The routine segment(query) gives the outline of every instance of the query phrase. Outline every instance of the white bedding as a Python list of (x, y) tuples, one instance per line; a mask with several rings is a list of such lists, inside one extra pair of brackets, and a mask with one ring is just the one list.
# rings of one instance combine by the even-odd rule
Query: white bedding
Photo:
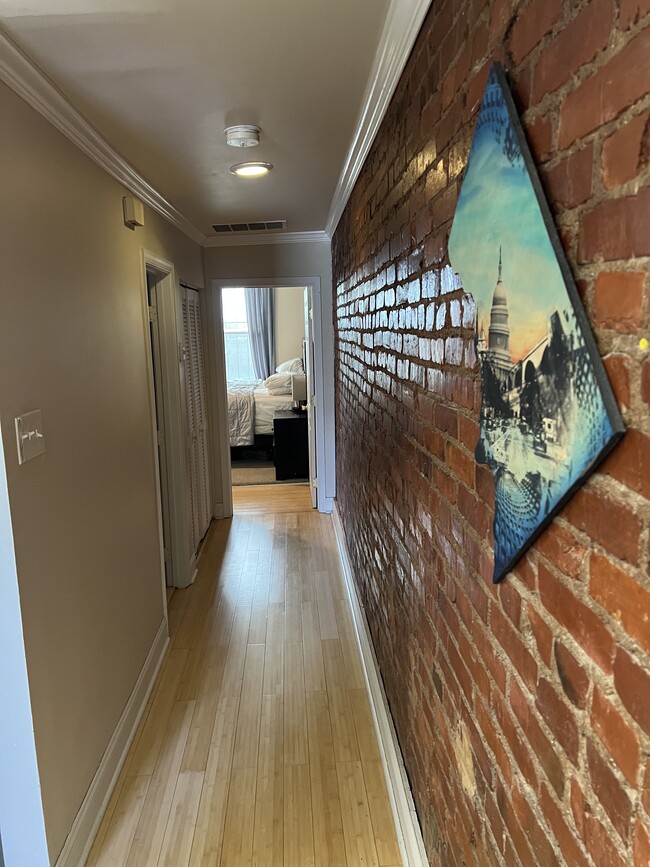
[(253, 394), (255, 385), (233, 384), (228, 384), (228, 415), (230, 446), (233, 447), (251, 445), (253, 441), (255, 407)]
[(273, 434), (273, 417), (276, 411), (289, 410), (293, 407), (293, 402), (291, 394), (281, 395), (271, 395), (266, 388), (260, 386), (255, 389), (253, 394), (254, 400), (254, 430), (255, 434)]
[(254, 436), (260, 434), (273, 435), (273, 417), (276, 412), (291, 409), (293, 402), (291, 394), (277, 395), (269, 394), (268, 390), (262, 386), (256, 384), (228, 383), (228, 413), (230, 442), (230, 446), (245, 446), (253, 444)]

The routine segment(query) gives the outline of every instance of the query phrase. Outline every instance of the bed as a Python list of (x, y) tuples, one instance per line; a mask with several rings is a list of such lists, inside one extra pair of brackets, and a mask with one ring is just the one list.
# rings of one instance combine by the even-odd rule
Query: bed
[(303, 344), (303, 358), (298, 357), (282, 362), (264, 382), (227, 382), (229, 434), (231, 449), (241, 449), (246, 447), (265, 448), (272, 457), (273, 443), (273, 419), (276, 412), (290, 410), (295, 405), (292, 395), (293, 377), (298, 376), (304, 380), (304, 341)]
[(273, 417), (276, 412), (291, 409), (293, 405), (292, 394), (271, 394), (268, 389), (258, 383), (228, 383), (228, 410), (230, 446), (234, 448), (256, 445), (267, 448), (272, 445), (273, 427)]

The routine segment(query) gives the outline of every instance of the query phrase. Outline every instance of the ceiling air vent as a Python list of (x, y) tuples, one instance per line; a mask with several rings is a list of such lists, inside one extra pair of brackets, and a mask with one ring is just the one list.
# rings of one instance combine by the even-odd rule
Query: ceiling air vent
[(212, 227), (214, 231), (220, 234), (225, 233), (233, 233), (256, 232), (278, 230), (286, 228), (286, 220), (274, 220), (272, 221), (261, 221), (242, 223), (216, 224)]

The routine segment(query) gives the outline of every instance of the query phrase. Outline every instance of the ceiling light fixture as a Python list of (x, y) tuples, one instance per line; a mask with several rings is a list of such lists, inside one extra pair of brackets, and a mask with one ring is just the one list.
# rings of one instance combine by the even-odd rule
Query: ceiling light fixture
[(260, 139), (260, 127), (253, 125), (233, 125), (224, 130), (227, 146), (243, 148), (258, 146)]
[(267, 162), (243, 162), (230, 167), (230, 172), (241, 177), (257, 177), (265, 175), (273, 168), (273, 165)]

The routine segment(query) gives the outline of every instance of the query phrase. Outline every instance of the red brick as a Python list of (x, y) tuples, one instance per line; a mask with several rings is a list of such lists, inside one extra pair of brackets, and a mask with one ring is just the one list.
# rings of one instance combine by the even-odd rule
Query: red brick
[(635, 785), (639, 766), (639, 747), (637, 738), (634, 732), (611, 702), (607, 698), (597, 686), (594, 691), (591, 713), (591, 726), (615, 761), (618, 767), (631, 785)]
[[(627, 356), (622, 354), (612, 354), (605, 357), (603, 360), (610, 383), (613, 389), (616, 400), (620, 408), (624, 410), (628, 408), (631, 402), (630, 385), (630, 375)], [(650, 375), (648, 377), (648, 403), (650, 403)], [(650, 373), (650, 365), (648, 365), (648, 372)]]
[(534, 659), (523, 643), (522, 637), (500, 611), (492, 606), (491, 623), (493, 634), (504, 650), (528, 687), (533, 691), (537, 681), (537, 665)]
[(617, 844), (613, 842), (604, 826), (592, 815), (587, 813), (585, 837), (587, 847), (595, 864), (599, 867), (630, 867), (628, 859), (620, 854)]
[(586, 670), (575, 658), (560, 640), (556, 639), (554, 647), (554, 652), (559, 678), (566, 696), (578, 709), (584, 709), (590, 684), (590, 678)]
[(593, 0), (575, 17), (541, 53), (534, 70), (533, 103), (539, 102), (546, 93), (555, 90), (570, 79), (574, 73), (606, 47), (613, 24), (614, 7), (613, 0)]
[(426, 178), (426, 195), (427, 199), (433, 199), (442, 191), (446, 188), (448, 182), (447, 173), (444, 161), (441, 158), (436, 164), (429, 169)]
[(631, 715), (647, 734), (650, 734), (650, 673), (633, 660), (623, 649), (618, 647), (614, 663), (613, 670), (615, 687), (622, 702)]
[(486, 538), (491, 521), (490, 514), (484, 503), (464, 486), (460, 485), (458, 491), (458, 507), (461, 517), (464, 518), (481, 539)]
[(434, 418), (436, 427), (450, 436), (456, 438), (458, 434), (458, 420), (456, 410), (445, 406), (442, 404), (437, 404), (435, 408)]
[(525, 8), (518, 11), (517, 17), (511, 31), (510, 48), (513, 58), (517, 65), (532, 50), (559, 19), (562, 13), (562, 3), (558, 0), (532, 0)]
[(538, 539), (536, 544), (538, 551), (563, 573), (573, 578), (581, 578), (584, 571), (588, 553), (587, 548), (578, 541), (575, 536), (559, 525), (554, 521)]
[(596, 281), (593, 306), (593, 322), (596, 327), (609, 328), (624, 333), (634, 333), (641, 323), (643, 299), (643, 288), (646, 275), (642, 272), (626, 272), (601, 272)]
[(650, 254), (650, 187), (645, 187), (635, 196), (604, 201), (583, 216), (579, 237), (578, 260), (583, 263), (592, 262), (598, 257), (602, 257), (605, 261), (626, 260)]
[(546, 679), (540, 678), (537, 688), (536, 707), (555, 737), (562, 746), (573, 763), (577, 763), (579, 737), (577, 724), (573, 713)]
[(512, 779), (512, 774), (508, 757), (506, 752), (498, 736), (490, 715), (485, 710), (482, 703), (480, 701), (476, 703), (475, 712), (478, 725), (487, 746), (491, 751), (495, 759), (496, 767), (500, 770), (504, 777), (507, 785), (511, 785)]
[(563, 149), (616, 117), (623, 111), (644, 96), (647, 87), (646, 76), (639, 74), (639, 70), (644, 70), (650, 48), (650, 30), (645, 30), (630, 41), (611, 60), (583, 82), (567, 96), (562, 105), (559, 132), (559, 148)]
[(584, 794), (579, 782), (573, 777), (570, 783), (570, 804), (574, 822), (580, 838), (585, 839), (586, 835), (586, 817), (589, 807), (586, 802)]
[(504, 611), (513, 623), (518, 630), (521, 624), (521, 598), (514, 586), (512, 582), (501, 582), (498, 588), (499, 597)]
[(626, 841), (628, 837), (629, 826), (632, 810), (632, 805), (625, 790), (593, 744), (588, 741), (587, 748), (587, 754), (589, 773), (593, 790), (620, 836)]
[[(475, 469), (476, 483), (476, 489), (477, 493), (486, 504), (492, 509), (494, 508), (495, 489), (494, 482), (494, 478), (488, 467), (484, 465), (476, 465)], [(648, 380), (650, 386), (650, 374)], [(649, 375), (650, 373), (650, 363), (649, 366)]]
[(436, 197), (431, 204), (431, 212), (435, 229), (452, 220), (455, 212), (457, 200), (457, 191), (454, 185), (447, 188), (445, 192)]
[(642, 432), (631, 427), (617, 447), (603, 464), (601, 470), (648, 499), (650, 499), (650, 437)]
[(640, 646), (650, 653), (650, 592), (644, 588), (629, 574), (606, 558), (594, 553), (591, 558), (589, 587), (591, 596), (614, 617)]
[(552, 630), (536, 610), (529, 604), (527, 608), (528, 617), (541, 659), (550, 667), (553, 645), (553, 634)]
[(490, 638), (489, 640), (481, 629), (481, 632), (475, 626), (474, 638), (480, 658), (486, 667), (492, 679), (494, 685), (505, 695), (507, 679), (504, 665), (496, 654)]
[(612, 637), (597, 615), (576, 598), (547, 568), (540, 564), (539, 571), (539, 585), (542, 602), (551, 615), (572, 634), (575, 639), (592, 658), (606, 671), (611, 671), (614, 643)]
[(604, 141), (601, 158), (603, 183), (606, 189), (611, 189), (633, 179), (644, 167), (644, 162), (647, 161), (648, 139), (650, 135), (650, 113), (646, 112), (631, 119)]
[(536, 163), (540, 163), (546, 161), (553, 152), (553, 120), (552, 115), (536, 116), (526, 127), (526, 137)]
[(462, 415), (458, 417), (458, 439), (469, 451), (473, 452), (477, 444), (479, 437), (479, 426), (475, 420)]
[[(632, 705), (622, 663), (615, 684), (613, 635), (633, 658), (636, 645), (611, 610), (590, 596), (590, 557), (606, 555), (647, 590), (648, 528), (641, 492), (643, 466), (635, 475), (633, 453), (611, 454), (611, 475), (599, 473), (583, 488), (590, 496), (555, 521), (500, 586), (491, 585), (494, 485), (489, 469), (474, 460), (481, 386), (469, 347), (475, 321), (448, 264), (447, 233), (490, 58), (502, 56), (519, 111), (537, 97), (544, 65), (598, 9), (625, 8), (629, 0), (439, 0), (432, 7), (332, 242), (338, 320), (336, 327), (337, 491), (352, 560), (425, 835), (430, 862), (451, 867), (588, 867), (632, 861), (637, 817), (648, 827), (643, 798), (630, 781), (635, 737), (643, 762), (648, 741), (634, 718), (644, 707)], [(620, 256), (631, 244), (614, 225), (601, 248), (601, 206), (628, 209), (635, 180), (603, 188), (603, 158), (611, 179), (622, 180), (622, 164), (644, 165), (615, 131), (648, 107), (628, 104), (607, 126), (563, 151), (557, 147), (563, 95), (611, 68), (613, 52), (624, 55), (642, 27), (612, 30), (607, 48), (522, 116), (537, 161), (544, 164), (570, 266), (574, 270), (619, 401), (625, 403), (627, 425), (648, 436), (644, 395), (643, 362), (650, 360), (637, 346), (645, 322), (630, 328), (622, 305), (601, 315), (603, 271), (643, 270), (641, 263), (602, 265), (599, 251), (585, 269), (577, 261), (578, 239)], [(446, 322), (437, 335), (433, 358), (418, 358), (406, 374), (403, 335), (422, 334), (419, 327), (371, 321), (376, 309), (399, 313), (391, 292), (418, 280), (426, 303), (445, 304)], [(591, 789), (586, 750), (588, 740), (635, 805), (627, 842), (622, 842)], [(461, 721), (468, 727), (477, 786), (475, 800), (464, 791), (451, 740)], [(583, 27), (582, 41), (544, 75), (573, 69), (594, 46), (596, 21)], [(630, 95), (626, 68), (621, 85), (602, 81), (603, 92), (624, 103)], [(563, 15), (548, 30), (542, 19), (555, 4)], [(526, 56), (518, 65), (510, 53), (510, 34)], [(576, 757), (575, 723), (580, 733), (577, 769), (560, 742)], [(453, 369), (445, 364), (445, 346), (455, 350)], [(598, 106), (579, 106), (583, 115), (600, 114)], [(590, 860), (582, 846), (588, 839), (594, 856)], [(646, 682), (635, 675), (635, 693)], [(400, 375), (390, 368), (400, 358)]]
[(470, 82), (466, 98), (466, 118), (470, 118), (478, 109), (483, 96), (489, 70), (492, 62), (492, 58), (490, 58), (473, 78)]
[(626, 29), (634, 25), (650, 12), (650, 0), (620, 0), (619, 21), (619, 25), (622, 29)]
[(591, 144), (581, 150), (575, 152), (546, 172), (546, 181), (551, 201), (567, 208), (572, 208), (583, 203), (590, 198), (592, 190), (593, 160), (593, 146)]
[(540, 810), (537, 802), (532, 806), (516, 784), (512, 790), (512, 803), (520, 825), (525, 831), (526, 836), (531, 845), (538, 863), (551, 865), (556, 863), (556, 857), (547, 833), (540, 825)]
[(470, 488), (474, 488), (474, 469), (475, 465), (474, 460), (463, 451), (449, 442), (447, 442), (445, 450), (447, 464), (450, 470), (463, 482)]
[(528, 836), (517, 817), (511, 800), (516, 794), (516, 790), (511, 793), (506, 793), (498, 780), (497, 783), (497, 802), (510, 838), (523, 864), (528, 864), (532, 863), (532, 856)]
[(489, 37), (491, 42), (498, 40), (500, 41), (505, 30), (511, 11), (513, 4), (512, 0), (495, 0), (491, 7)]
[(533, 788), (537, 787), (538, 779), (533, 755), (529, 744), (517, 728), (507, 706), (498, 693), (493, 698), (493, 704), (497, 722), (512, 753), (514, 760), (525, 778)]
[(424, 432), (424, 444), (429, 453), (440, 459), (444, 459), (445, 449), (445, 439), (437, 432), (427, 428)]
[(525, 555), (514, 568), (513, 573), (529, 590), (536, 591), (537, 587), (537, 569), (536, 565), (532, 560), (530, 555)]
[(633, 848), (634, 864), (639, 865), (650, 865), (650, 832), (646, 826), (638, 819), (635, 824), (633, 843)]
[(565, 777), (562, 763), (557, 754), (554, 746), (544, 732), (533, 711), (529, 700), (524, 694), (517, 684), (513, 681), (510, 688), (510, 698), (511, 706), (548, 780), (558, 796), (562, 798), (565, 784)]
[(634, 564), (638, 561), (638, 553), (640, 530), (639, 519), (631, 509), (590, 489), (582, 488), (566, 506), (563, 514), (576, 528), (584, 532), (613, 554)]
[[(540, 805), (546, 820), (551, 827), (566, 861), (572, 867), (588, 867), (588, 862), (577, 841), (572, 830), (568, 826), (550, 791), (543, 785), (541, 789)], [(549, 867), (555, 862), (549, 861)]]

